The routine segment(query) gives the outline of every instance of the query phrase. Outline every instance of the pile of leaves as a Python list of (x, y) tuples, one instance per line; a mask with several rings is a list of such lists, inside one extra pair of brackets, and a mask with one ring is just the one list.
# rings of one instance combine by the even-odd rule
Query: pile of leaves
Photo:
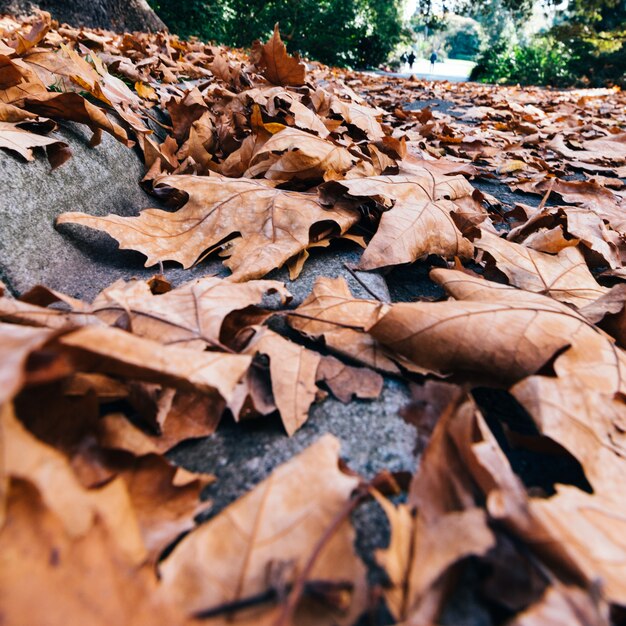
[[(625, 97), (617, 91), (553, 92), (428, 83), (341, 73), (288, 56), (277, 29), (268, 44), (254, 43), (250, 55), (163, 35), (123, 35), (57, 26), (43, 13), (23, 24), (4, 18), (0, 60), (0, 145), (30, 160), (43, 147), (54, 168), (70, 157), (67, 146), (51, 134), (63, 119), (88, 125), (96, 146), (103, 131), (139, 149), (146, 162), (146, 186), (178, 210), (148, 208), (135, 218), (64, 213), (58, 220), (106, 231), (125, 247), (145, 253), (148, 266), (171, 260), (188, 267), (218, 252), (232, 272), (226, 280), (210, 276), (173, 288), (165, 278), (115, 283), (87, 303), (38, 285), (18, 299), (0, 294), (0, 422), (3, 474), (0, 515), (0, 607), (3, 623), (180, 624), (196, 623), (351, 624), (383, 603), (393, 624), (434, 624), (468, 562), (480, 578), (480, 595), (495, 622), (523, 626), (551, 623), (602, 624), (619, 619), (626, 602), (624, 489), (626, 442), (624, 215), (626, 166)], [(384, 473), (366, 481), (339, 463), (339, 442), (328, 434), (204, 525), (195, 525), (202, 488), (216, 477), (193, 474), (171, 465), (164, 454), (182, 441), (212, 434), (226, 411), (239, 421), (279, 413), (288, 436), (304, 424), (311, 404), (331, 392), (344, 401), (378, 396), (384, 373), (415, 382), (415, 401), (404, 414), (417, 428), (423, 457), (413, 478)], [(357, 269), (372, 271), (431, 259), (431, 279), (446, 295), (404, 304), (354, 298), (343, 278), (319, 278), (307, 300), (294, 309), (283, 284), (262, 277), (286, 263), (295, 278), (313, 249), (341, 237), (365, 247)], [(556, 484), (550, 492), (523, 484), (476, 400), (476, 386), (501, 388), (522, 407), (534, 429), (529, 435), (501, 425), (506, 445), (573, 460), (585, 472), (583, 484)], [(387, 579), (383, 587), (368, 587), (365, 567), (355, 550), (351, 512), (372, 498), (384, 509), (391, 528), (390, 544), (375, 556)], [(468, 182), (493, 181), (541, 198), (540, 203), (507, 205)], [(402, 106), (414, 99), (449, 102), (449, 112)], [(291, 340), (271, 329), (270, 319), (285, 318), (294, 333)]]

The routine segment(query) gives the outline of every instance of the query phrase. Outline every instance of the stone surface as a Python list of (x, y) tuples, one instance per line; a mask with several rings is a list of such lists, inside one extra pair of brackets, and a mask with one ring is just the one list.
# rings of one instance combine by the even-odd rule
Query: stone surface
[[(96, 215), (104, 215), (110, 212), (131, 216), (144, 208), (156, 205), (155, 200), (144, 192), (138, 184), (144, 173), (144, 166), (137, 154), (105, 133), (101, 144), (93, 149), (88, 146), (90, 132), (77, 125), (68, 124), (54, 134), (69, 144), (73, 154), (71, 159), (53, 172), (43, 154), (38, 154), (35, 161), (28, 163), (8, 152), (0, 151), (0, 167), (3, 175), (0, 181), (0, 278), (17, 296), (40, 282), (75, 297), (90, 299), (100, 290), (115, 280), (135, 276), (150, 277), (156, 270), (143, 268), (144, 256), (130, 251), (118, 251), (116, 242), (106, 235), (83, 227), (64, 225), (57, 230), (54, 225), (56, 217), (64, 211), (82, 211)], [(219, 272), (222, 267), (218, 261), (196, 270), (184, 271), (179, 268), (168, 269), (168, 277), (178, 283), (200, 274)]]
[(74, 26), (84, 26), (114, 30), (119, 32), (132, 31), (153, 31), (166, 30), (166, 26), (149, 6), (147, 0), (0, 0), (0, 13), (7, 13), (15, 15), (31, 15), (34, 11), (39, 9), (47, 11), (58, 21), (68, 23)]
[(225, 419), (215, 434), (204, 439), (183, 443), (170, 453), (169, 457), (189, 470), (214, 474), (218, 480), (207, 488), (205, 495), (213, 501), (212, 514), (220, 510), (264, 479), (273, 469), (310, 445), (325, 433), (331, 432), (341, 440), (341, 456), (352, 469), (369, 479), (385, 468), (395, 471), (412, 471), (416, 468), (414, 451), (416, 436), (415, 428), (399, 417), (398, 412), (410, 400), (407, 385), (395, 380), (387, 380), (381, 397), (374, 401), (355, 400), (345, 405), (332, 397), (312, 407), (308, 422), (289, 439), (285, 433), (279, 419), (265, 418), (238, 423)]

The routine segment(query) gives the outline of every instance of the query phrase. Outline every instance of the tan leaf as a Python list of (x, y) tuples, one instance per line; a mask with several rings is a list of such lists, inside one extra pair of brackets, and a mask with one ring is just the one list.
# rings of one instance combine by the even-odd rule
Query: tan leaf
[(598, 284), (589, 270), (582, 255), (576, 248), (568, 247), (562, 250), (556, 256), (540, 252), (519, 244), (514, 243), (485, 231), (481, 231), (480, 239), (474, 240), (474, 246), (488, 253), (494, 260), (496, 267), (508, 277), (510, 284), (526, 290), (550, 296), (560, 301), (568, 303), (580, 308), (596, 300), (609, 290)]
[(353, 358), (359, 362), (384, 371), (398, 372), (397, 366), (384, 352), (381, 345), (362, 330), (372, 325), (385, 307), (378, 302), (355, 299), (343, 278), (332, 279), (320, 277), (316, 282), (311, 293), (289, 318), (289, 324), (301, 333), (314, 338), (323, 338), (327, 346), (341, 354)]
[(266, 45), (258, 41), (253, 44), (251, 55), (252, 62), (258, 67), (265, 78), (274, 85), (285, 86), (299, 86), (305, 83), (305, 65), (300, 60), (298, 56), (291, 56), (287, 53), (285, 44), (282, 42), (277, 22), (274, 28), (273, 36)]
[(332, 356), (323, 356), (319, 364), (316, 377), (318, 381), (323, 381), (329, 388), (334, 396), (342, 402), (347, 403), (351, 401), (353, 397), (364, 399), (373, 399), (379, 396), (383, 387), (383, 376), (367, 368), (349, 366)]
[(360, 269), (371, 269), (410, 262), (429, 254), (437, 254), (447, 257), (472, 255), (473, 246), (459, 231), (451, 215), (457, 209), (452, 200), (472, 193), (473, 189), (462, 177), (437, 178), (424, 169), (421, 175), (405, 176), (382, 176), (325, 183), (322, 188), (323, 198), (328, 200), (339, 197), (358, 200), (373, 198), (389, 208), (382, 215), (379, 227), (363, 255), (359, 265)]
[(246, 179), (232, 180), (221, 177), (167, 176), (158, 180), (158, 186), (172, 187), (188, 194), (189, 198), (184, 207), (175, 213), (154, 209), (144, 210), (140, 216), (126, 218), (114, 215), (100, 218), (78, 213), (67, 213), (60, 215), (56, 223), (76, 223), (103, 230), (118, 240), (121, 248), (138, 250), (147, 256), (146, 267), (161, 261), (174, 260), (189, 268), (205, 250), (212, 248), (234, 234), (240, 234), (229, 246), (230, 258), (225, 263), (233, 272), (232, 279), (238, 281), (261, 277), (310, 245), (310, 229), (321, 221), (337, 225), (338, 235), (344, 232), (359, 219), (356, 213), (337, 206), (333, 211), (324, 210), (315, 195), (276, 189), (268, 182)]
[(581, 464), (595, 492), (613, 496), (620, 493), (626, 464), (626, 404), (621, 397), (603, 393), (572, 381), (532, 375), (511, 388), (511, 392), (532, 417), (540, 432), (566, 448)]
[(298, 180), (321, 179), (327, 171), (331, 170), (342, 173), (348, 170), (354, 162), (354, 158), (345, 148), (335, 145), (329, 141), (296, 129), (292, 128), (283, 130), (273, 135), (255, 154), (244, 176), (250, 178), (262, 175), (267, 179), (279, 182), (287, 182), (291, 180)]
[(91, 143), (92, 147), (100, 142), (101, 131), (109, 133), (121, 142), (129, 146), (133, 145), (125, 130), (116, 123), (111, 121), (103, 110), (92, 104), (80, 95), (72, 92), (65, 93), (49, 93), (35, 97), (27, 98), (24, 105), (27, 110), (37, 114), (57, 119), (63, 119), (86, 124), (94, 133)]
[(291, 296), (282, 283), (275, 281), (251, 281), (244, 284), (235, 284), (219, 278), (210, 276), (182, 285), (164, 294), (154, 295), (145, 281), (117, 282), (104, 290), (96, 297), (91, 308), (93, 315), (113, 326), (121, 316), (134, 334), (178, 347), (203, 349), (221, 344), (220, 335), (224, 321), (230, 314), (261, 303), (264, 296), (274, 293), (278, 294), (283, 302)]
[(470, 276), (459, 271), (438, 269), (431, 272), (431, 277), (442, 285), (456, 300), (432, 303), (394, 304), (368, 332), (388, 349), (404, 356), (426, 372), (444, 374), (455, 372), (481, 378), (485, 376), (492, 382), (514, 383), (536, 372), (560, 351), (568, 348), (553, 364), (558, 376), (575, 376), (580, 384), (613, 393), (625, 387), (621, 372), (625, 357), (609, 337), (567, 306), (547, 297)]
[[(291, 572), (300, 572), (320, 538), (346, 503), (359, 480), (342, 472), (338, 468), (339, 442), (330, 435), (326, 435), (299, 455), (273, 472), (271, 476), (212, 520), (187, 536), (161, 564), (159, 568), (165, 593), (179, 606), (191, 614), (262, 593), (271, 587), (266, 574), (271, 564), (291, 562)], [(310, 579), (329, 582), (350, 582), (353, 586), (352, 600), (348, 616), (343, 619), (330, 615), (317, 605), (315, 624), (351, 623), (363, 608), (364, 567), (355, 555), (353, 545), (354, 533), (348, 520), (344, 520), (332, 539), (324, 546), (312, 570)], [(294, 621), (299, 624), (309, 624), (303, 606)]]
[(96, 626), (147, 626), (154, 624), (155, 616), (172, 626), (181, 626), (187, 622), (182, 615), (160, 597), (153, 569), (147, 565), (138, 565), (127, 557), (102, 519), (96, 518), (86, 534), (77, 537), (68, 532), (53, 509), (49, 507), (32, 484), (21, 480), (13, 480), (10, 485), (7, 515), (7, 523), (0, 531), (0, 583), (4, 622), (8, 626), (18, 626), (22, 624), (65, 624), (78, 623)]
[(125, 554), (128, 560), (138, 565), (143, 562), (147, 554), (125, 484), (121, 479), (117, 479), (98, 489), (86, 490), (79, 482), (64, 455), (35, 438), (16, 418), (11, 407), (6, 404), (0, 411), (0, 421), (2, 428), (1, 440), (3, 464), (1, 478), (3, 482), (12, 479), (25, 480), (36, 486), (45, 504), (57, 517), (69, 537), (77, 538), (88, 534), (98, 516), (110, 530), (112, 539)]
[(59, 342), (64, 351), (83, 367), (89, 368), (99, 372), (140, 379), (148, 382), (165, 383), (182, 389), (198, 391), (211, 394), (216, 389), (226, 401), (250, 365), (251, 359), (245, 355), (203, 352), (193, 349), (166, 346), (151, 340), (139, 337), (115, 328), (88, 326), (72, 332), (60, 338)]
[(260, 353), (268, 356), (272, 390), (275, 402), (288, 435), (292, 435), (308, 420), (308, 412), (317, 395), (316, 377), (321, 357), (317, 352), (313, 352), (286, 339), (269, 329), (257, 327), (252, 341), (247, 345), (245, 352), (252, 355)]
[(24, 371), (29, 354), (48, 342), (53, 335), (52, 330), (0, 323), (0, 408), (18, 392), (24, 381)]
[(45, 147), (53, 145), (59, 146), (67, 148), (67, 144), (53, 137), (47, 137), (30, 132), (21, 128), (16, 124), (8, 122), (0, 121), (0, 148), (5, 148), (19, 154), (28, 161), (34, 161), (33, 151), (32, 149), (36, 147)]

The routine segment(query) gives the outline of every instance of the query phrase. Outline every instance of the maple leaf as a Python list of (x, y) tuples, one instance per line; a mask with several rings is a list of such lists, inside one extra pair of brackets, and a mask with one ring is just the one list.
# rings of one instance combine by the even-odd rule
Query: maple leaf
[(411, 262), (427, 254), (438, 254), (446, 257), (461, 256), (472, 256), (473, 246), (460, 232), (451, 215), (457, 208), (452, 201), (472, 193), (473, 189), (462, 177), (437, 178), (424, 169), (419, 175), (407, 176), (382, 176), (330, 182), (322, 185), (322, 197), (327, 203), (337, 198), (354, 199), (354, 203), (374, 199), (384, 207), (379, 226), (362, 257), (358, 267), (362, 269), (371, 269)]
[(251, 62), (259, 68), (262, 74), (267, 80), (275, 85), (286, 86), (299, 86), (304, 84), (306, 68), (297, 55), (292, 57), (287, 53), (285, 44), (281, 41), (278, 22), (274, 28), (273, 36), (265, 45), (258, 41), (253, 43), (251, 54)]
[[(278, 558), (284, 563), (292, 562), (288, 572), (300, 572), (322, 535), (345, 506), (359, 479), (341, 472), (338, 466), (339, 442), (329, 434), (287, 463), (275, 470), (272, 475), (213, 519), (184, 538), (159, 567), (163, 588), (168, 597), (190, 614), (197, 613), (263, 593), (271, 588), (267, 576), (268, 566)], [(343, 619), (327, 614), (319, 605), (314, 615), (316, 624), (351, 623), (364, 607), (364, 567), (355, 554), (353, 546), (354, 533), (348, 520), (343, 520), (333, 537), (323, 548), (310, 573), (310, 580), (351, 583), (352, 596), (348, 614)], [(296, 624), (305, 619), (307, 608), (302, 607)], [(293, 583), (292, 575), (288, 573), (283, 585)]]
[(239, 281), (260, 277), (281, 266), (290, 258), (309, 247), (311, 229), (322, 223), (334, 225), (340, 235), (358, 221), (357, 213), (337, 205), (332, 212), (324, 209), (315, 195), (276, 189), (268, 182), (245, 179), (232, 180), (222, 177), (166, 176), (158, 180), (157, 187), (172, 187), (189, 195), (186, 204), (175, 213), (154, 209), (146, 209), (137, 217), (126, 218), (114, 215), (99, 218), (80, 213), (65, 213), (58, 217), (57, 224), (75, 223), (103, 230), (118, 240), (122, 249), (130, 248), (141, 252), (147, 256), (146, 267), (167, 259), (176, 261), (189, 268), (204, 251), (211, 249), (234, 235), (241, 235), (229, 244), (230, 257), (224, 264), (233, 271), (232, 280)]

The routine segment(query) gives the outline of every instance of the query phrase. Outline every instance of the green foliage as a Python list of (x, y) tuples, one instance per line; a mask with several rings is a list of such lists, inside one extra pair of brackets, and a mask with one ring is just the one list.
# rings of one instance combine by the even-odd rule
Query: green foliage
[(486, 82), (528, 85), (532, 84), (539, 85), (564, 86), (572, 84), (575, 79), (572, 73), (573, 58), (565, 45), (551, 36), (538, 36), (526, 45), (512, 45), (502, 40), (495, 45), (484, 50), (472, 72), (470, 79)]
[(265, 39), (270, 36), (275, 23), (279, 22), (282, 34), (289, 50), (328, 64), (353, 67), (375, 66), (384, 63), (403, 38), (401, 0), (183, 0), (151, 0), (152, 6), (171, 30), (183, 37), (195, 36), (237, 47), (247, 47), (256, 39)]
[(479, 54), (485, 36), (479, 23), (474, 19), (453, 14), (447, 16), (447, 24), (444, 33), (444, 42), (449, 58), (472, 60)]
[[(616, 84), (626, 88), (626, 0), (571, 0), (565, 7), (558, 11), (555, 25), (545, 34), (536, 37), (524, 45), (512, 45), (501, 39), (482, 53), (472, 75), (474, 79), (486, 82), (494, 82), (567, 86), (599, 86)], [(503, 0), (482, 0), (482, 2), (499, 2)]]

